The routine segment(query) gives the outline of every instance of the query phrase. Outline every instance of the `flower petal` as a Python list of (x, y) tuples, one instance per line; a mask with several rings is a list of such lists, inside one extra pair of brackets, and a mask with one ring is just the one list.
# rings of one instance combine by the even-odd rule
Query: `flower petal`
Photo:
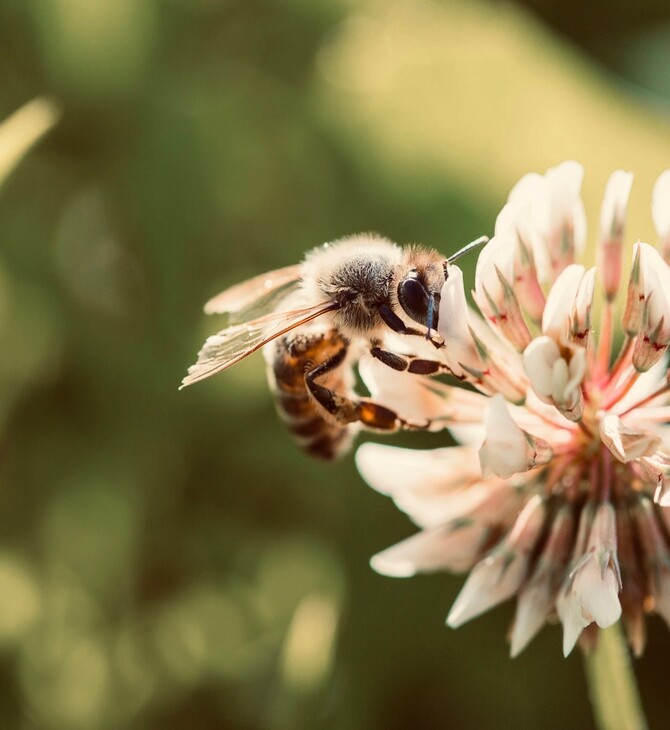
[(540, 630), (544, 624), (552, 606), (552, 599), (549, 575), (545, 575), (543, 580), (522, 589), (518, 599), (511, 636), (511, 644), (510, 653), (512, 658), (518, 656)]
[(642, 312), (642, 326), (633, 351), (633, 364), (639, 371), (646, 371), (662, 357), (670, 341), (670, 268), (655, 248), (645, 243), (637, 243), (637, 248), (640, 254), (640, 262), (644, 292), (644, 306)]
[(626, 220), (627, 207), (634, 174), (623, 170), (617, 170), (609, 177), (601, 210), (600, 225), (600, 236), (598, 250), (598, 265), (602, 275), (606, 297), (610, 302), (616, 297), (621, 277), (621, 264), (624, 232)]
[(624, 463), (655, 453), (662, 441), (659, 437), (646, 431), (628, 426), (615, 414), (607, 414), (601, 420), (599, 426), (601, 439), (616, 459)]
[(392, 577), (409, 577), (419, 573), (441, 570), (460, 572), (470, 569), (475, 561), (490, 531), (488, 526), (475, 520), (459, 519), (432, 529), (420, 532), (388, 548), (372, 557), (371, 565), (378, 573)]
[(574, 598), (572, 592), (568, 590), (560, 592), (556, 604), (557, 612), (563, 626), (563, 653), (566, 658), (571, 653), (583, 629), (591, 623), (582, 614), (580, 605)]
[(480, 369), (482, 365), (469, 326), (469, 311), (464, 292), (462, 272), (458, 266), (452, 264), (449, 268), (449, 274), (441, 291), (441, 295), (438, 322), (438, 332), (445, 338), (446, 352), (446, 358), (450, 368), (457, 377), (461, 377), (465, 375), (462, 365), (475, 369)]
[(393, 496), (403, 492), (412, 491), (422, 494), (445, 493), (466, 486), (480, 478), (475, 457), (475, 450), (468, 447), (451, 447), (429, 450), (417, 450), (372, 443), (364, 443), (358, 449), (356, 455), (356, 464), (360, 473), (369, 485), (383, 494)]
[(478, 300), (486, 304), (487, 299), (491, 299), (493, 307), (486, 307), (489, 314), (496, 309), (501, 309), (505, 306), (503, 300), (504, 294), (496, 268), (503, 275), (508, 282), (514, 282), (514, 266), (515, 246), (513, 238), (509, 235), (493, 236), (480, 252), (477, 262), (475, 276), (475, 291)]
[(503, 478), (507, 478), (517, 473), (526, 471), (549, 461), (553, 454), (547, 443), (536, 438), (522, 430), (511, 417), (505, 400), (502, 395), (497, 394), (491, 398), (485, 417), (486, 438), (479, 451), (480, 463), (484, 474), (491, 472)]
[(505, 540), (490, 554), (475, 566), (458, 596), (447, 618), (447, 623), (451, 628), (456, 628), (512, 596), (518, 589), (525, 577), (528, 559), (544, 521), (545, 509), (543, 501), (538, 497), (533, 497), (526, 505), (518, 517), (512, 530)]
[(478, 514), (487, 524), (504, 522), (509, 511), (517, 508), (519, 496), (513, 485), (498, 479), (482, 480), (477, 466), (474, 449), (459, 447), (419, 451), (369, 443), (359, 447), (356, 456), (357, 467), (362, 476), (373, 488), (391, 497), (398, 508), (405, 512), (415, 523), (424, 528), (440, 526), (453, 519)]
[(573, 264), (566, 267), (557, 278), (553, 285), (547, 298), (547, 303), (543, 314), (542, 325), (543, 334), (550, 336), (560, 343), (566, 341), (572, 315), (577, 298), (581, 281), (585, 274), (585, 268), (577, 264)]
[(533, 573), (520, 592), (511, 637), (511, 656), (515, 657), (522, 651), (543, 626), (549, 613), (553, 607), (558, 586), (567, 559), (574, 534), (574, 520), (571, 509), (564, 505), (553, 518), (549, 535), (535, 566)]
[(428, 430), (434, 431), (443, 429), (445, 425), (443, 419), (449, 415), (450, 407), (447, 400), (430, 388), (428, 379), (405, 371), (396, 371), (366, 353), (359, 360), (359, 372), (365, 385), (376, 402), (394, 411), (407, 422), (417, 424), (428, 424)]
[(553, 383), (553, 370), (554, 364), (560, 357), (560, 351), (554, 340), (547, 336), (539, 336), (532, 340), (523, 354), (524, 367), (534, 391), (537, 395), (546, 400), (550, 399), (554, 388)]

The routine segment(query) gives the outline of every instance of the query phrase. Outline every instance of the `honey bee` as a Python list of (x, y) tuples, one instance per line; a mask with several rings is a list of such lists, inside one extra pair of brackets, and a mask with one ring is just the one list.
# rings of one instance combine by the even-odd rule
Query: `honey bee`
[(428, 339), (437, 350), (445, 345), (437, 330), (441, 290), (448, 275), (448, 265), (465, 253), (489, 240), (483, 236), (448, 258), (434, 250), (413, 246), (403, 248), (376, 234), (358, 234), (325, 244), (308, 253), (302, 263), (263, 274), (226, 290), (205, 304), (206, 314), (228, 314), (228, 326), (207, 339), (182, 382), (181, 388), (205, 379), (237, 363), (259, 349), (264, 348), (268, 379), (279, 415), (299, 445), (312, 456), (330, 460), (346, 453), (358, 427), (387, 432), (425, 427), (405, 421), (397, 413), (371, 399), (358, 397), (354, 392), (354, 365), (366, 348), (372, 356), (394, 370), (427, 375), (447, 370), (443, 361), (393, 352), (386, 344), (391, 334)]

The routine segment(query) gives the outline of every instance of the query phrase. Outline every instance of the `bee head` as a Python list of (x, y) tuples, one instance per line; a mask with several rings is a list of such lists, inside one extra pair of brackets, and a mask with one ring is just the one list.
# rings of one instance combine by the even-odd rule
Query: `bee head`
[(440, 293), (444, 280), (444, 275), (441, 271), (441, 267), (432, 267), (422, 270), (413, 267), (400, 281), (397, 290), (398, 302), (404, 313), (414, 321), (431, 329), (437, 329), (440, 300)]

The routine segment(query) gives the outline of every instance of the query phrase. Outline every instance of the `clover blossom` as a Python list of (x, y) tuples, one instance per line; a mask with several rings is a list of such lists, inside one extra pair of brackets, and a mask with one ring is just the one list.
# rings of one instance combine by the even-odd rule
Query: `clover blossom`
[(438, 327), (447, 345), (440, 351), (444, 365), (459, 382), (453, 384), (392, 371), (370, 360), (361, 362), (361, 375), (376, 399), (410, 415), (414, 422), (428, 421), (432, 430), (447, 427), (459, 445), (426, 451), (367, 443), (357, 453), (358, 469), (371, 486), (389, 496), (421, 528), (418, 533), (372, 557), (372, 566), (383, 575), (400, 576), (439, 570), (470, 573), (446, 620), (454, 628), (516, 595), (516, 610), (510, 633), (512, 657), (522, 651), (547, 621), (557, 616), (563, 627), (563, 651), (567, 656), (577, 642), (590, 649), (599, 630), (622, 620), (633, 652), (639, 656), (645, 645), (645, 614), (657, 613), (670, 625), (670, 407), (667, 359), (670, 327), (670, 171), (663, 172), (654, 189), (652, 212), (663, 254), (647, 243), (635, 242), (627, 285), (623, 280), (626, 212), (633, 174), (618, 169), (609, 180), (601, 210), (597, 244), (597, 266), (587, 270), (579, 261), (586, 242), (586, 219), (580, 195), (583, 168), (569, 160), (543, 174), (528, 174), (515, 186), (497, 220), (494, 236), (478, 256), (473, 293), (476, 309), (467, 304), (461, 269), (451, 265), (442, 293)]

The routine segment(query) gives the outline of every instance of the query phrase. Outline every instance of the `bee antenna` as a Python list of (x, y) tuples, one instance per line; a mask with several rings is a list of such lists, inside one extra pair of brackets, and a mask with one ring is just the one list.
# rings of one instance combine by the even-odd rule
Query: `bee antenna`
[(446, 264), (451, 264), (462, 256), (474, 249), (486, 244), (489, 240), (489, 236), (482, 236), (469, 243), (446, 259)]

